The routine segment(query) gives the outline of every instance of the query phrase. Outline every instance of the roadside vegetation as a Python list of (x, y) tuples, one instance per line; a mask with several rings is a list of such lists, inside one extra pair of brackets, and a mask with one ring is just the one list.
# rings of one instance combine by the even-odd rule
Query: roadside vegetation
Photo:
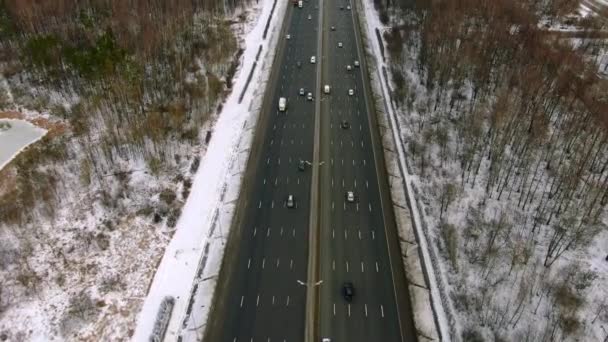
[(515, 340), (520, 341), (585, 340), (604, 341), (608, 336), (608, 293), (604, 286), (608, 278), (608, 233), (606, 211), (608, 200), (608, 88), (605, 55), (608, 50), (606, 18), (595, 16), (576, 16), (579, 1), (437, 0), (416, 2), (411, 8), (375, 1), (382, 22), (387, 28), (382, 33), (391, 70), (393, 97), (398, 104), (411, 171), (416, 175), (417, 192), (443, 261), (450, 288), (454, 320), (461, 328), (461, 338), (467, 341)]
[(37, 1), (6, 0), (0, 3), (0, 110), (23, 112), (31, 119), (43, 121), (53, 128), (45, 138), (30, 147), (0, 171), (0, 340), (26, 340), (37, 334), (75, 340), (126, 340), (130, 335), (141, 302), (123, 296), (144, 296), (159, 258), (168, 242), (192, 183), (191, 177), (198, 167), (200, 155), (205, 149), (200, 134), (212, 129), (212, 123), (228, 91), (240, 57), (238, 34), (243, 30), (249, 1), (200, 1), (196, 0), (156, 1), (89, 0)]

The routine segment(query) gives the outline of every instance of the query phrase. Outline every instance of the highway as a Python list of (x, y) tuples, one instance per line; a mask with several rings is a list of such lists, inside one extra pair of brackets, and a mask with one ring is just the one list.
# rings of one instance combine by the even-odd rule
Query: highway
[[(333, 341), (415, 341), (405, 277), (403, 271), (378, 132), (371, 110), (371, 96), (365, 73), (365, 64), (361, 57), (359, 33), (354, 29), (354, 8), (348, 11), (346, 2), (306, 0), (302, 9), (288, 7), (252, 150), (244, 186), (218, 282), (214, 307), (206, 330), (205, 341), (248, 342), (264, 341), (305, 342), (306, 297), (308, 282), (309, 229), (319, 223), (319, 287), (315, 338), (329, 337)], [(304, 171), (298, 169), (299, 160), (313, 161), (315, 106), (320, 101), (320, 117), (319, 165), (308, 165)], [(311, 176), (313, 166), (319, 169), (319, 216), (311, 220)], [(322, 59), (321, 84), (331, 85), (331, 94), (324, 94), (315, 88), (318, 64), (310, 64), (312, 55)], [(355, 286), (355, 296), (350, 304), (342, 298), (341, 287), (346, 280)], [(322, 33), (323, 56), (318, 55), (317, 49), (320, 3), (324, 13)], [(321, 97), (309, 101), (298, 93), (301, 88)], [(287, 112), (279, 112), (278, 105), (280, 96), (288, 99)], [(296, 208), (286, 208), (287, 195), (294, 195)], [(356, 198), (354, 203), (346, 202), (345, 191), (353, 191)], [(350, 124), (347, 129), (340, 127), (344, 119)], [(354, 60), (360, 61), (361, 67), (354, 67)], [(350, 63), (352, 71), (345, 70)], [(350, 88), (355, 94), (347, 95)]]
[[(324, 58), (323, 83), (331, 86), (333, 92), (322, 99), (321, 159), (326, 161), (327, 167), (321, 171), (320, 277), (323, 281), (321, 288), (319, 308), (320, 337), (327, 337), (334, 341), (416, 341), (403, 267), (399, 254), (398, 241), (380, 145), (378, 129), (370, 112), (371, 96), (369, 88), (364, 82), (366, 70), (361, 57), (361, 42), (355, 21), (355, 1), (326, 2), (324, 13)], [(350, 303), (343, 298), (342, 289), (344, 282), (353, 282), (355, 295)], [(352, 191), (355, 196), (354, 202), (347, 201), (346, 191)], [(361, 63), (361, 67), (355, 67), (355, 61)], [(353, 96), (348, 94), (350, 88), (354, 91)], [(348, 123), (348, 127), (343, 127), (343, 122)], [(349, 64), (352, 70), (346, 70)]]
[[(317, 64), (310, 64), (310, 57), (317, 53), (318, 0), (306, 0), (303, 8), (288, 7), (282, 35), (279, 39), (278, 53), (262, 110), (261, 134), (256, 131), (256, 153), (247, 167), (255, 169), (244, 181), (254, 182), (248, 186), (246, 206), (239, 221), (235, 247), (227, 249), (226, 253), (235, 253), (226, 257), (223, 267), (224, 272), (229, 273), (219, 279), (215, 309), (210, 323), (213, 327), (207, 330), (206, 340), (231, 342), (244, 341), (303, 341), (304, 334), (306, 287), (298, 282), (307, 282), (308, 236), (310, 204), (311, 166), (307, 163), (304, 171), (298, 169), (299, 160), (312, 161), (314, 112), (315, 104), (299, 94), (300, 87), (314, 93)], [(288, 101), (287, 112), (279, 112), (278, 107), (279, 97), (286, 97)], [(295, 208), (286, 208), (287, 195), (294, 195)]]

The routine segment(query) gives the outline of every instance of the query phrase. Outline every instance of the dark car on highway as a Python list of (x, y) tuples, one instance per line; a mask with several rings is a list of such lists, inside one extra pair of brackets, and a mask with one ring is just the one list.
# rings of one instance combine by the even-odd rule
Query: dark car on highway
[(343, 296), (346, 301), (351, 302), (354, 296), (354, 287), (352, 283), (353, 282), (345, 282), (343, 285), (342, 292)]

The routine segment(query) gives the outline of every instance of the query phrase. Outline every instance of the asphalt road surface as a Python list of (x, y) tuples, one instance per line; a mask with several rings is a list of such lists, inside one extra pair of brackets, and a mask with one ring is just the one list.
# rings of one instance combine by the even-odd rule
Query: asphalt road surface
[[(243, 207), (238, 215), (235, 239), (229, 243), (216, 294), (217, 298), (206, 337), (208, 341), (235, 342), (304, 342), (306, 292), (307, 280), (311, 174), (310, 163), (303, 172), (297, 168), (300, 160), (313, 161), (315, 102), (321, 101), (320, 167), (320, 204), (320, 277), (323, 281), (319, 288), (318, 329), (319, 338), (328, 336), (333, 342), (352, 341), (415, 341), (403, 268), (400, 260), (385, 171), (382, 165), (381, 149), (372, 143), (377, 136), (377, 129), (367, 107), (371, 97), (363, 78), (364, 64), (360, 57), (356, 38), (353, 11), (346, 8), (348, 2), (324, 1), (323, 56), (317, 55), (317, 46), (319, 15), (319, 0), (306, 0), (302, 9), (293, 6), (288, 9), (283, 33), (278, 48), (278, 53), (265, 99), (248, 173)], [(298, 93), (301, 87), (315, 95), (317, 64), (310, 64), (310, 58), (323, 58), (322, 84), (330, 84), (331, 93), (309, 101)], [(356, 296), (350, 303), (342, 299), (341, 288), (345, 281), (353, 282)], [(277, 107), (280, 96), (288, 99), (287, 112), (280, 112)], [(296, 208), (287, 208), (286, 200), (289, 195), (294, 195)], [(351, 203), (346, 201), (345, 191), (353, 191), (357, 199)], [(342, 121), (348, 121), (349, 128), (341, 128)], [(354, 67), (354, 60), (362, 62), (360, 67)], [(352, 66), (351, 72), (346, 70), (347, 64)], [(355, 94), (347, 95), (350, 88)]]
[[(262, 144), (255, 171), (247, 180), (254, 182), (241, 223), (239, 240), (233, 252), (238, 254), (232, 263), (224, 266), (225, 272), (230, 272), (229, 281), (218, 286), (226, 288), (221, 291), (224, 297), (213, 312), (216, 326), (207, 339), (214, 341), (238, 342), (275, 341), (304, 341), (306, 286), (299, 283), (307, 280), (308, 236), (310, 204), (311, 167), (308, 162), (304, 171), (298, 169), (299, 160), (311, 161), (313, 144), (314, 102), (299, 94), (300, 87), (314, 94), (317, 64), (310, 63), (310, 57), (317, 54), (318, 0), (306, 0), (302, 9), (291, 7), (287, 10), (286, 29), (279, 42), (279, 58), (273, 67), (279, 69), (275, 79), (271, 81), (267, 94), (272, 100), (264, 105), (262, 115), (267, 117), (264, 137), (258, 141)], [(279, 97), (287, 98), (288, 103), (286, 112), (279, 112), (278, 107)], [(286, 201), (288, 195), (294, 195), (295, 208), (287, 208)], [(296, 66), (299, 60), (301, 67)]]
[[(327, 337), (334, 341), (416, 341), (402, 263), (400, 259), (395, 226), (381, 153), (377, 139), (372, 146), (372, 131), (378, 136), (377, 127), (369, 120), (375, 120), (368, 114), (371, 95), (363, 82), (365, 67), (362, 62), (354, 18), (355, 2), (344, 1), (329, 2), (325, 5), (323, 83), (331, 86), (331, 94), (323, 96), (322, 102), (321, 159), (326, 162), (327, 168), (321, 170), (321, 187), (320, 278), (324, 281), (321, 287), (319, 315), (321, 337)], [(355, 295), (350, 303), (343, 296), (342, 289), (345, 282), (353, 282)], [(353, 202), (348, 201), (346, 195), (347, 191), (353, 191), (355, 198)], [(383, 172), (380, 179), (377, 167)], [(360, 62), (360, 67), (355, 67), (355, 61)]]

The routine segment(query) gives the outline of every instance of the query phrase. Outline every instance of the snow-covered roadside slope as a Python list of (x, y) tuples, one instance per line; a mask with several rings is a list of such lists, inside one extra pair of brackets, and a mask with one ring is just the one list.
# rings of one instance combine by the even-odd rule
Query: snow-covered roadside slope
[(166, 335), (171, 340), (181, 336), (184, 341), (194, 340), (202, 334), (215, 284), (214, 277), (218, 271), (232, 216), (232, 204), (237, 198), (241, 180), (241, 174), (246, 163), (260, 98), (264, 95), (259, 93), (263, 87), (249, 87), (240, 103), (239, 99), (261, 45), (261, 58), (253, 75), (252, 84), (262, 84), (268, 74), (277, 39), (276, 28), (281, 24), (286, 2), (278, 2), (271, 19), (268, 38), (262, 39), (266, 23), (273, 6), (273, 0), (263, 0), (257, 4), (253, 12), (249, 14), (250, 22), (243, 40), (244, 53), (234, 81), (233, 92), (229, 95), (214, 127), (214, 132), (193, 183), (192, 189), (176, 227), (176, 231), (163, 256), (138, 318), (134, 341), (143, 341), (149, 337), (161, 302), (167, 296), (175, 298), (175, 303)]

